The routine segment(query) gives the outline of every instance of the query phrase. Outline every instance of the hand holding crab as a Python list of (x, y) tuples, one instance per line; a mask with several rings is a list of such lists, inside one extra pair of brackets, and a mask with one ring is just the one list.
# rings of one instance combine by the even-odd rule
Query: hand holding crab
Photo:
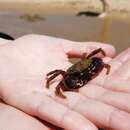
[[(55, 125), (68, 130), (96, 130), (100, 127), (109, 127), (112, 129), (119, 130), (130, 129), (129, 106), (125, 99), (129, 99), (129, 95), (127, 94), (108, 91), (105, 87), (100, 86), (105, 86), (105, 82), (109, 83), (110, 81), (105, 80), (104, 84), (100, 84), (105, 78), (107, 70), (103, 69), (99, 76), (94, 78), (90, 76), (94, 80), (90, 80), (86, 87), (81, 87), (78, 93), (70, 92), (64, 92), (64, 94), (67, 98), (67, 101), (54, 95), (48, 95), (48, 93), (52, 91), (44, 86), (46, 83), (46, 74), (51, 71), (57, 69), (66, 70), (72, 65), (68, 60), (67, 56), (81, 56), (85, 51), (89, 55), (94, 50), (101, 48), (106, 52), (106, 56), (112, 57), (114, 54), (113, 47), (99, 43), (88, 43), (80, 44), (71, 41), (43, 36), (32, 35), (28, 36), (25, 36), (13, 41), (13, 44), (8, 44), (0, 48), (0, 73), (1, 71), (0, 80), (0, 96), (6, 103), (23, 111), (28, 114), (49, 122)], [(126, 62), (130, 56), (125, 54), (130, 54), (129, 50), (123, 54), (122, 54), (110, 62), (111, 69), (109, 75), (110, 76), (115, 73), (121, 76), (121, 72), (125, 70), (125, 73), (122, 72), (122, 75), (125, 74), (128, 76), (127, 70), (119, 68), (118, 60), (122, 63)], [(76, 85), (83, 85), (82, 81)], [(123, 100), (119, 100), (119, 95), (120, 97)], [(124, 89), (128, 89), (127, 85)], [(115, 80), (110, 80), (114, 83)], [(104, 64), (107, 62), (100, 62)], [(115, 69), (119, 69), (116, 72)], [(99, 83), (100, 87), (97, 85)], [(59, 80), (57, 83), (61, 81)], [(56, 86), (52, 84), (52, 86)], [(102, 78), (102, 80), (99, 79)]]

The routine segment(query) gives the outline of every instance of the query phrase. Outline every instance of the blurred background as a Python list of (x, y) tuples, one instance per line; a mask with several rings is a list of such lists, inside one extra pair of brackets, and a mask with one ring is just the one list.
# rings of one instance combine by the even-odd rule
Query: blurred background
[[(78, 41), (98, 41), (113, 44), (116, 48), (118, 52), (119, 52), (130, 46), (130, 0), (106, 0), (105, 13), (104, 8), (102, 0), (33, 0), (29, 1), (25, 0), (0, 0), (0, 31), (8, 34), (15, 38), (17, 38), (26, 34), (41, 34), (53, 36)], [(85, 12), (87, 12), (87, 16), (86, 17)]]

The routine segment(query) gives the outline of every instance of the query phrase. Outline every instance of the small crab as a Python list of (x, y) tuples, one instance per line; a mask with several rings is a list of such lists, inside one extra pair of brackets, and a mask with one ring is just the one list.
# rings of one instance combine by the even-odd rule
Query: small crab
[(105, 57), (105, 52), (100, 48), (93, 51), (88, 55), (85, 52), (83, 55), (80, 61), (79, 61), (75, 64), (73, 64), (69, 69), (68, 67), (67, 71), (62, 70), (58, 69), (50, 72), (47, 74), (47, 78), (46, 87), (49, 88), (50, 84), (51, 81), (59, 75), (62, 75), (63, 77), (63, 78), (60, 82), (56, 87), (55, 95), (59, 96), (63, 98), (67, 98), (66, 97), (62, 92), (63, 91), (78, 91), (78, 89), (82, 87), (97, 76), (102, 70), (104, 68), (108, 69), (107, 70), (106, 74), (109, 74), (110, 70), (110, 65), (105, 63), (104, 63), (102, 59), (98, 57), (94, 57), (96, 54), (101, 52)]

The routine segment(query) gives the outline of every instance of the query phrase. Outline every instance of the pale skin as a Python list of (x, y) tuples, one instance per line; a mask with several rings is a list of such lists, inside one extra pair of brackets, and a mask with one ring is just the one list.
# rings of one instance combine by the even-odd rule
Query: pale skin
[[(40, 121), (33, 117), (13, 107), (4, 103), (1, 99), (0, 102), (0, 116), (1, 114), (0, 119), (0, 130), (62, 130), (60, 129), (59, 128), (47, 123), (47, 122), (40, 120), (42, 121)], [(0, 47), (5, 44), (9, 42), (8, 40), (2, 39), (0, 37)]]
[(0, 129), (3, 130), (59, 130), (57, 129), (53, 126), (46, 124), (48, 123), (42, 122), (41, 122), (33, 117), (30, 116), (19, 110), (15, 108), (10, 106), (3, 103), (0, 103), (0, 116), (1, 114), (0, 120), (1, 124), (0, 122)]
[[(1, 71), (0, 79), (0, 97), (8, 104), (12, 106), (11, 110), (13, 109), (19, 113), (21, 112), (20, 109), (26, 113), (22, 118), (29, 118), (34, 121), (38, 122), (35, 130), (41, 128), (51, 130), (52, 128), (46, 126), (31, 116), (34, 116), (49, 122), (66, 130), (98, 130), (97, 126), (108, 127), (112, 130), (130, 130), (130, 116), (128, 112), (130, 111), (130, 107), (128, 98), (130, 98), (129, 92), (130, 92), (129, 84), (130, 76), (130, 70), (128, 73), (130, 61), (130, 50), (125, 51), (116, 57), (112, 61), (109, 57), (113, 57), (115, 54), (114, 48), (111, 46), (99, 43), (92, 43), (76, 44), (75, 42), (61, 39), (44, 36), (36, 35), (28, 35), (15, 40), (16, 41), (8, 41), (7, 44), (0, 46), (0, 73)], [(79, 89), (79, 92), (67, 92), (63, 93), (67, 96), (67, 100), (62, 99), (54, 95), (54, 91), (56, 84), (62, 79), (59, 76), (51, 86), (49, 90), (45, 88), (46, 74), (47, 73), (55, 69), (61, 69), (66, 70), (71, 64), (68, 60), (67, 56), (75, 57), (81, 55), (85, 52), (89, 53), (94, 49), (100, 48), (99, 47), (103, 48), (106, 53), (107, 57), (103, 59), (107, 61), (110, 60), (111, 68), (112, 68), (110, 76), (106, 77), (105, 70), (95, 79), (85, 87)], [(20, 124), (22, 120), (18, 121), (17, 119), (18, 124)], [(28, 129), (32, 126), (27, 125)], [(125, 86), (125, 88), (121, 86)], [(75, 124), (72, 122), (76, 122)], [(13, 44), (9, 43), (12, 42)]]

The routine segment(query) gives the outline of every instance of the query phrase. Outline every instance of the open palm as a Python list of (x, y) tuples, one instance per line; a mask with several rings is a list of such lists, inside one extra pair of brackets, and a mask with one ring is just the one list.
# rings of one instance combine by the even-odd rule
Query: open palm
[[(57, 78), (49, 90), (45, 88), (46, 74), (49, 72), (56, 69), (61, 69), (65, 70), (72, 65), (71, 64), (68, 59), (68, 55), (73, 57), (80, 55), (85, 52), (89, 53), (91, 51), (98, 48), (103, 48), (108, 56), (112, 57), (114, 54), (114, 50), (111, 46), (98, 43), (87, 43), (81, 44), (66, 40), (44, 36), (30, 35), (29, 36), (25, 36), (14, 41), (13, 40), (13, 44), (7, 44), (1, 47), (0, 54), (0, 66), (1, 64), (0, 71), (1, 72), (0, 79), (0, 96), (6, 103), (18, 108), (23, 111), (33, 116), (36, 116), (42, 119), (65, 129), (70, 130), (97, 130), (96, 125), (101, 126), (105, 124), (102, 124), (102, 119), (98, 117), (94, 111), (96, 105), (99, 106), (103, 104), (92, 99), (86, 97), (80, 93), (66, 92), (67, 100), (65, 100), (55, 96), (54, 91), (56, 85), (62, 77)], [(92, 108), (86, 107), (91, 105)], [(89, 112), (91, 108), (92, 112)], [(89, 116), (93, 112), (95, 113)], [(75, 124), (72, 122), (76, 122)]]

